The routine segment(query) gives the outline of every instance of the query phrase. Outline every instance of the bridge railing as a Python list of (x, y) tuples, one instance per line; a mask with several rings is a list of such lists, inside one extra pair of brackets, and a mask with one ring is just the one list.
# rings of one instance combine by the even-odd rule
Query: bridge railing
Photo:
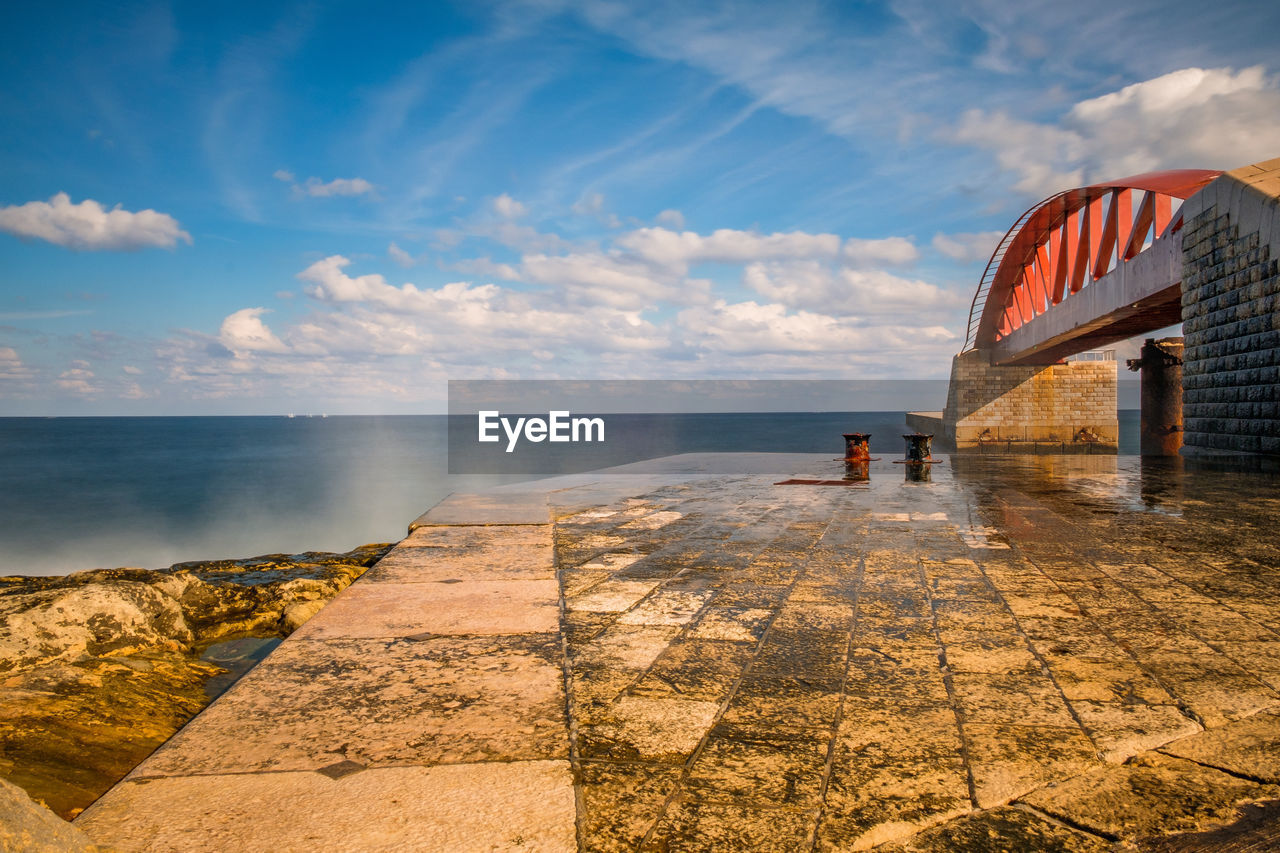
[(972, 300), (967, 326), (965, 342), (961, 352), (968, 352), (976, 347), (976, 338), (987, 296), (1004, 257), (1014, 239), (1035, 211), (1042, 207), (1042, 202), (1026, 210), (1005, 234), (994, 250), (985, 269), (978, 288)]

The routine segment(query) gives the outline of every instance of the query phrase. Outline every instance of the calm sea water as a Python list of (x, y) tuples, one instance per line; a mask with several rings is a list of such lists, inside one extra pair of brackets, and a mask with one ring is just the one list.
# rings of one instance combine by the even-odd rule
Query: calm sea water
[[(156, 568), (187, 560), (230, 558), (308, 550), (342, 551), (367, 542), (399, 540), (410, 521), (451, 492), (473, 490), (531, 477), (518, 475), (448, 475), (446, 416), (304, 418), (260, 417), (55, 418), (0, 418), (0, 574), (58, 574), (98, 567), (134, 566)], [(842, 431), (870, 431), (874, 453), (902, 453), (903, 413), (800, 413), (790, 414), (674, 415), (669, 428), (650, 436), (634, 458), (648, 458), (686, 452), (731, 451), (840, 452)], [(1121, 411), (1121, 453), (1137, 452), (1137, 412)]]

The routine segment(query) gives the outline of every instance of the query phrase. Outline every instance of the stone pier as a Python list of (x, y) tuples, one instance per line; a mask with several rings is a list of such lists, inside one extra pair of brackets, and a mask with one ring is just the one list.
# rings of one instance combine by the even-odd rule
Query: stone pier
[(1280, 578), (1277, 500), (1268, 480), (1206, 470), (1186, 479), (1176, 467), (1114, 456), (954, 457), (921, 483), (889, 460), (870, 461), (867, 480), (838, 485), (784, 485), (786, 479), (839, 484), (843, 463), (823, 455), (701, 454), (452, 497), (417, 521), (409, 537), (76, 821), (93, 840), (126, 851), (528, 850), (533, 851), (929, 851), (1170, 849), (1215, 851), (1226, 841), (1273, 845), (1280, 790), (1280, 610), (1271, 594)]

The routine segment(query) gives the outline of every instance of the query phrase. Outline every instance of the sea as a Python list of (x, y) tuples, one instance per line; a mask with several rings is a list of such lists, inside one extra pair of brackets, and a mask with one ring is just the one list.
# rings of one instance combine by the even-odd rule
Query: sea
[[(162, 568), (178, 562), (313, 551), (345, 551), (365, 543), (398, 541), (411, 521), (452, 492), (472, 491), (554, 473), (449, 473), (447, 415), (414, 416), (0, 418), (0, 575), (59, 575), (88, 569), (121, 567)], [(645, 439), (630, 442), (609, 460), (616, 463), (690, 452), (842, 452), (844, 432), (870, 432), (872, 453), (901, 454), (906, 424), (903, 412), (664, 414), (660, 431), (648, 428), (656, 416), (609, 415), (610, 429)], [(1138, 411), (1120, 410), (1120, 453), (1135, 454), (1138, 448)]]

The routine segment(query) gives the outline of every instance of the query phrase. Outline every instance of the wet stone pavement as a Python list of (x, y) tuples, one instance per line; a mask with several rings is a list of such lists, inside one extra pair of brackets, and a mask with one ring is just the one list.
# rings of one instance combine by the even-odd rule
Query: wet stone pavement
[(950, 457), (913, 482), (913, 468), (872, 461), (868, 481), (841, 485), (777, 485), (784, 479), (840, 481), (841, 463), (814, 456), (777, 456), (788, 471), (771, 476), (725, 472), (761, 469), (762, 455), (706, 454), (637, 465), (638, 474), (580, 475), (450, 498), (424, 515), (411, 535), (75, 822), (97, 841), (126, 850), (826, 851), (872, 849), (929, 851), (1280, 850), (1280, 493), (1278, 476), (1150, 464), (1118, 457)]
[(1077, 457), (1012, 459), (970, 458), (933, 466), (929, 483), (909, 483), (902, 465), (875, 464), (869, 483), (846, 486), (774, 485), (770, 478), (734, 477), (681, 484), (560, 518), (555, 528), (580, 848), (586, 850), (846, 850), (885, 846), (927, 850), (1096, 850), (1157, 844), (1156, 837), (1233, 823), (1238, 805), (1280, 796), (1280, 682), (1280, 539), (1273, 530), (1280, 508), (1274, 478), (1213, 472), (1189, 475), (1130, 459)]

